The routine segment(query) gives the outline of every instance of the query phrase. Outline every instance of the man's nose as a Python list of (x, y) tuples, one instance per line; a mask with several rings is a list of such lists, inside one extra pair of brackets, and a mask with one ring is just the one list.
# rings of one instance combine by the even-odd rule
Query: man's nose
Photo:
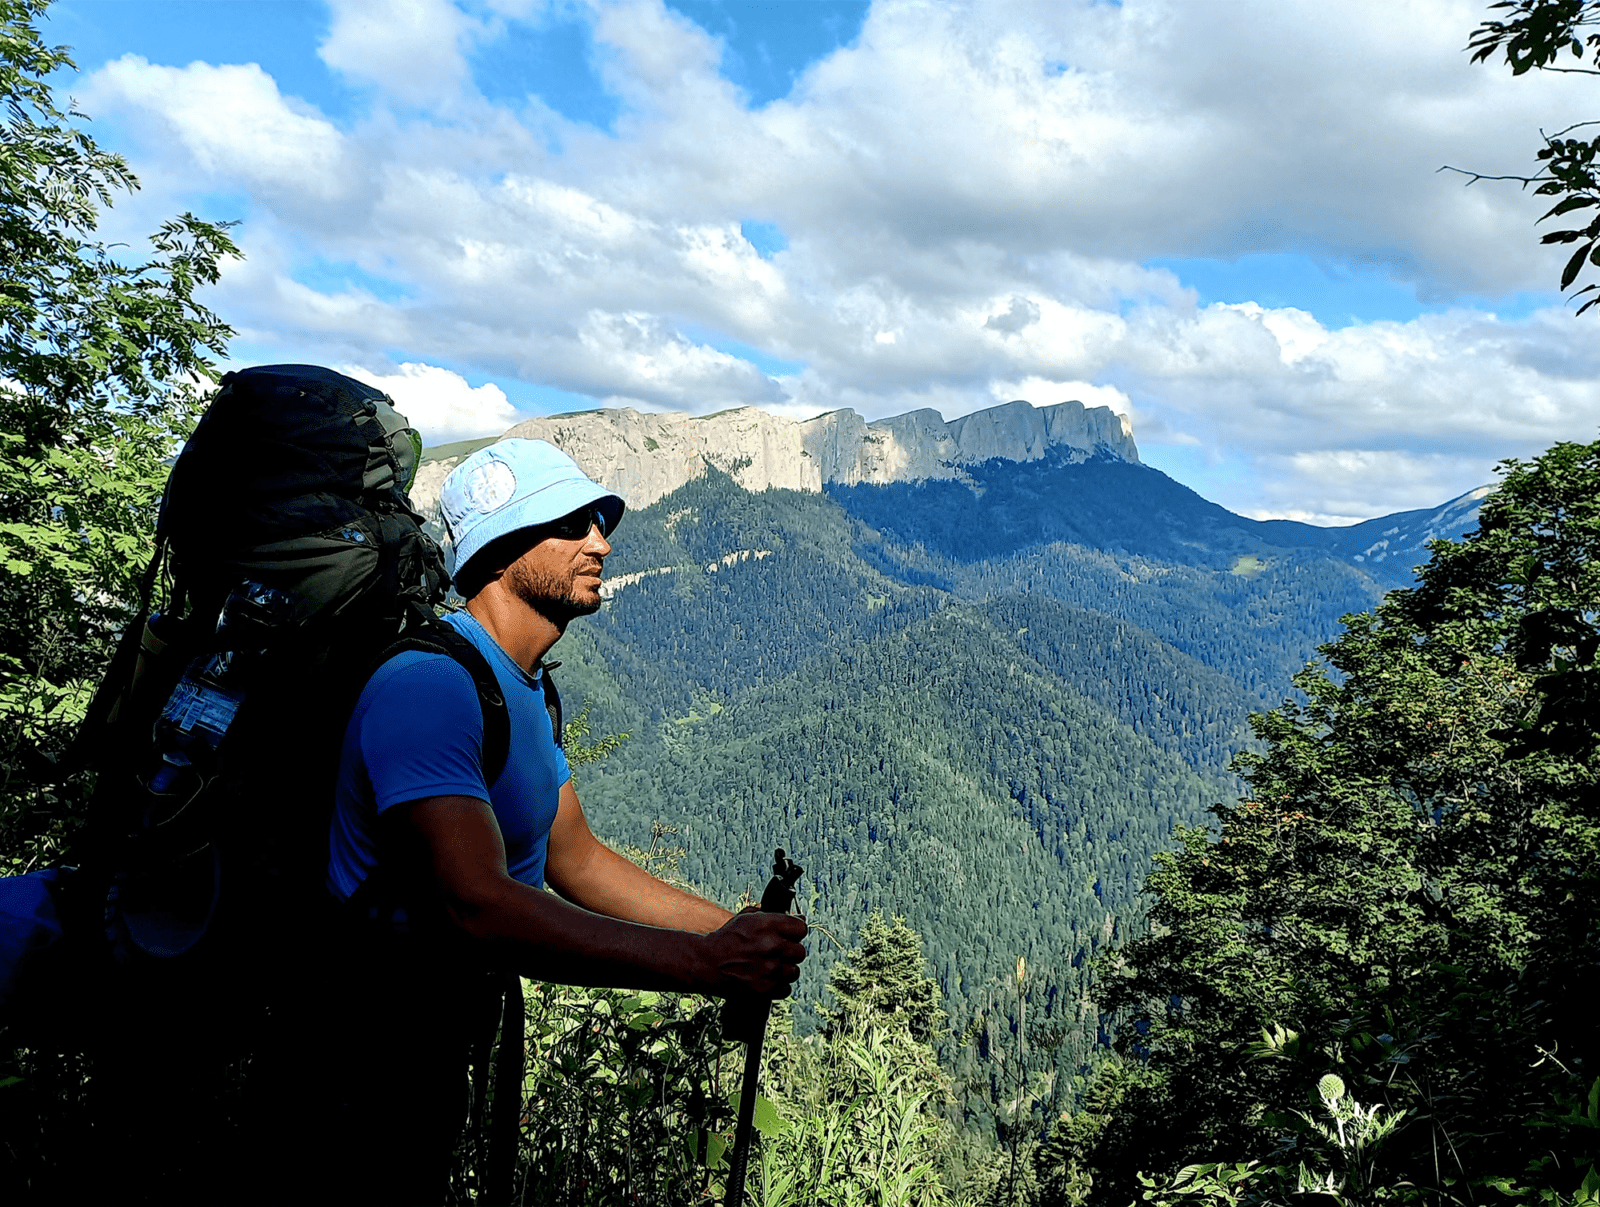
[(585, 551), (602, 558), (611, 552), (612, 547), (597, 525), (591, 525), (588, 540), (584, 547)]

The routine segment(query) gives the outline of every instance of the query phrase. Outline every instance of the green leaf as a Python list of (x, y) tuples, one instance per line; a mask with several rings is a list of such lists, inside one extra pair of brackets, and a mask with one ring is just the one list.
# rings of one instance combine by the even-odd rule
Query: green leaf
[(1568, 288), (1581, 270), (1584, 262), (1594, 245), (1594, 241), (1592, 240), (1581, 248), (1572, 256), (1562, 274), (1560, 287), (1563, 291)]
[(766, 1097), (758, 1094), (753, 1115), (753, 1127), (764, 1136), (775, 1137), (788, 1130), (790, 1125), (778, 1115), (775, 1105)]
[(1600, 204), (1600, 199), (1592, 196), (1575, 196), (1566, 198), (1543, 215), (1539, 221), (1566, 213)]
[(723, 1158), (731, 1143), (730, 1138), (719, 1132), (710, 1132), (707, 1137), (707, 1168), (714, 1170), (724, 1168), (726, 1164)]

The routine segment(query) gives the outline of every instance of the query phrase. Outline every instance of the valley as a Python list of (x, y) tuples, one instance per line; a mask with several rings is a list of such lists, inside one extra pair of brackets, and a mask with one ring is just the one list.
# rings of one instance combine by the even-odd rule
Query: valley
[[(649, 505), (628, 511), (607, 564), (608, 599), (598, 616), (574, 625), (553, 652), (569, 715), (588, 705), (591, 733), (630, 735), (610, 757), (579, 770), (579, 790), (596, 831), (617, 842), (644, 843), (657, 821), (676, 828), (684, 875), (724, 902), (761, 887), (773, 847), (783, 846), (808, 868), (800, 900), (828, 936), (818, 937), (794, 1001), (798, 1028), (814, 1028), (828, 970), (873, 910), (901, 916), (920, 934), (949, 1012), (946, 1063), (960, 1067), (959, 1042), (1011, 1025), (999, 988), (1020, 955), (1031, 970), (1030, 1016), (1052, 1040), (1034, 1062), (1070, 1076), (1108, 1034), (1085, 996), (1098, 950), (1142, 925), (1141, 887), (1154, 854), (1171, 846), (1173, 826), (1205, 821), (1209, 806), (1239, 793), (1228, 761), (1252, 741), (1246, 717), (1292, 692), (1291, 677), (1350, 614), (1406, 581), (1426, 539), (1472, 527), (1476, 498), (1340, 530), (1234, 516), (1155, 470), (1111, 452), (1066, 447), (966, 463), (944, 478), (750, 489), (712, 461)], [(616, 450), (596, 462), (623, 476)]]

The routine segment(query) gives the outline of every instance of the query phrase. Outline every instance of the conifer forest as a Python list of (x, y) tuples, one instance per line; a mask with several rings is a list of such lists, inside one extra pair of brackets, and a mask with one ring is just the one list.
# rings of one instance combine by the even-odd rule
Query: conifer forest
[[(718, 468), (624, 517), (605, 567), (609, 598), (554, 647), (575, 782), (596, 834), (650, 871), (730, 907), (759, 898), (776, 847), (804, 865), (797, 904), (813, 927), (801, 980), (768, 1029), (746, 1202), (764, 1207), (1095, 1207), (1294, 1204), (1600, 1204), (1600, 660), (1600, 443), (1563, 443), (1503, 466), (1493, 492), (1409, 564), (1362, 562), (1342, 530), (1237, 517), (1152, 468), (1107, 456), (983, 462), (964, 480), (748, 492)], [(0, 3), (0, 876), (77, 862), (94, 784), (75, 747), (90, 699), (139, 603), (166, 471), (205, 406), (234, 333), (203, 301), (233, 247), (227, 228), (186, 214), (161, 225), (143, 251), (111, 246), (96, 230), (101, 214), (138, 184), (47, 81), (66, 59), (38, 34), (39, 0)], [(451, 1184), (456, 1202), (587, 1206), (723, 1202), (744, 1049), (723, 1038), (720, 1003), (690, 996), (524, 983), (525, 1042), (479, 1053), (474, 1067), (520, 1066), (514, 1111), (493, 1110), (505, 1082), (477, 1076)], [(117, 1075), (68, 1029), (0, 1011), (0, 1198), (17, 1204), (92, 1198), (102, 1174), (84, 1152), (119, 1126), (99, 1088)], [(244, 1121), (252, 1012), (239, 1006), (240, 1056), (217, 1089), (213, 1134), (174, 1138), (169, 1160), (215, 1160)], [(118, 988), (77, 986), (79, 1020), (115, 1016)], [(514, 1161), (493, 1175), (494, 1117), (514, 1119)], [(251, 1172), (222, 1166), (218, 1201), (247, 1201)], [(1507, 21), (1559, 6), (1517, 0)]]

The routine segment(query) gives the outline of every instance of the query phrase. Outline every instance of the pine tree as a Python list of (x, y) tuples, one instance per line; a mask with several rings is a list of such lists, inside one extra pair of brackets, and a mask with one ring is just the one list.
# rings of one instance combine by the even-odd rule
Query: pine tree
[(935, 1042), (948, 1026), (937, 982), (926, 974), (921, 935), (907, 926), (903, 916), (887, 921), (881, 912), (874, 912), (862, 926), (857, 947), (830, 971), (829, 985), (837, 1004), (831, 1012), (828, 1033), (860, 1031), (872, 1026), (903, 1030), (917, 1044)]

